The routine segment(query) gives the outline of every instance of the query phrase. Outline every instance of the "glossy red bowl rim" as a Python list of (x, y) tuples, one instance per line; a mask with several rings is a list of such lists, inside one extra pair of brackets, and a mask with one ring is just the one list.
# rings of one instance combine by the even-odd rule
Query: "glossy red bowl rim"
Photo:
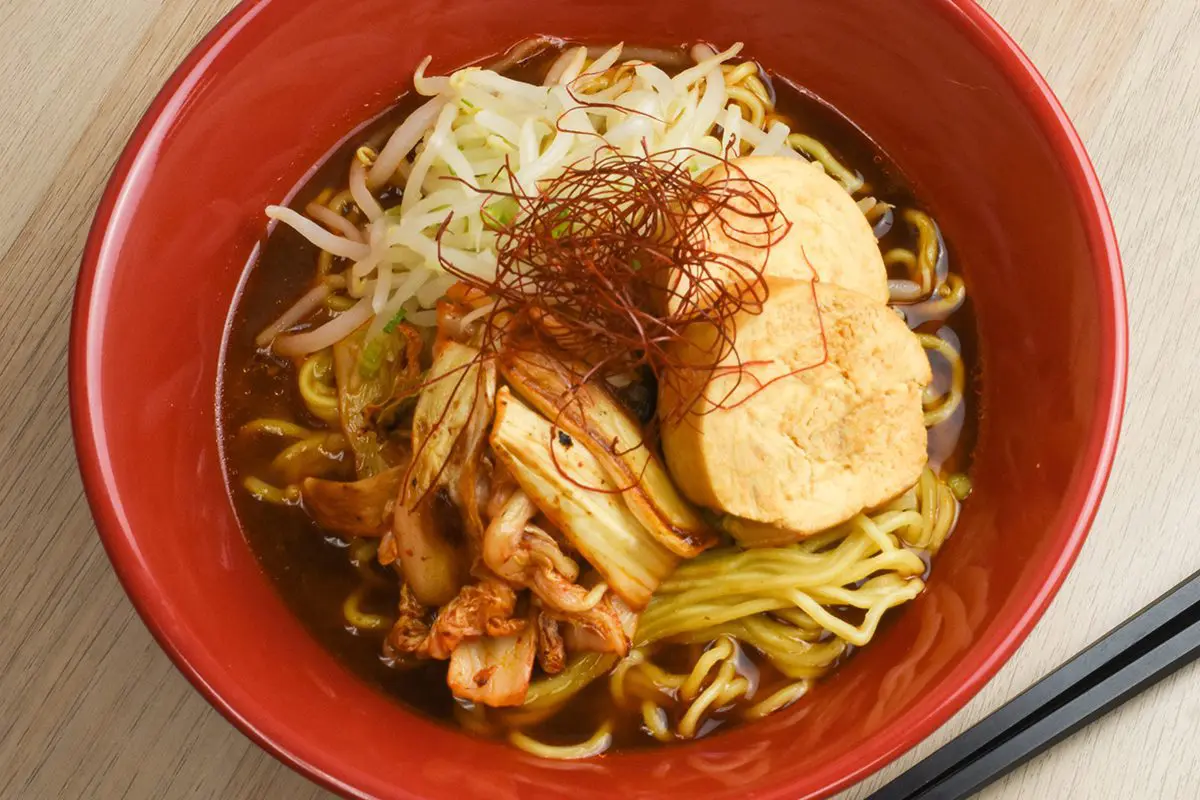
[[(974, 0), (932, 0), (943, 14), (957, 15), (978, 47), (988, 55), (1019, 93), (1067, 171), (1075, 201), (1083, 214), (1097, 279), (1101, 332), (1099, 413), (1087, 440), (1092, 479), (1063, 499), (1064, 508), (1078, 507), (1062, 548), (1032, 600), (1011, 628), (989, 648), (976, 644), (976, 665), (968, 678), (957, 685), (932, 689), (935, 701), (924, 716), (913, 721), (900, 741), (876, 742), (842, 757), (849, 762), (843, 775), (823, 788), (828, 795), (859, 781), (923, 740), (966, 704), (1016, 650), (1045, 611), (1074, 562), (1094, 518), (1110, 474), (1120, 432), (1128, 373), (1128, 322), (1122, 266), (1114, 226), (1093, 165), (1076, 130), (1052, 90), (1018, 45)], [(96, 273), (108, 259), (108, 235), (126, 225), (125, 205), (148, 177), (136, 168), (138, 156), (155, 126), (175, 119), (188, 93), (200, 82), (212, 61), (244, 25), (274, 0), (243, 0), (202, 39), (170, 77), (144, 114), (116, 164), (99, 205), (85, 246), (72, 313), (69, 353), (69, 391), (71, 420), (83, 484), (103, 544), (126, 592), (155, 639), (187, 679), (231, 723), (275, 758), (324, 786), (347, 796), (364, 796), (359, 790), (317, 765), (320, 750), (300, 736), (294, 742), (271, 739), (250, 719), (223, 699), (221, 687), (208, 682), (203, 662), (210, 657), (168, 623), (169, 602), (148, 590), (149, 576), (136, 554), (122, 508), (115, 504), (100, 408), (89, 381), (92, 365), (102, 356), (89, 313), (96, 300)]]

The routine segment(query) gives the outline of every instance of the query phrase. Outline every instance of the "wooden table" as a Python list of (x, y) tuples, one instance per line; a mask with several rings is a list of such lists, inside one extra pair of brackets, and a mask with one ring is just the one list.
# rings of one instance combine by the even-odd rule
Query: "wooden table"
[[(235, 0), (0, 0), (0, 381), (6, 400), (0, 431), (0, 798), (315, 798), (327, 795), (262, 752), (213, 711), (173, 668), (134, 613), (99, 546), (77, 475), (68, 422), (65, 370), (68, 318), (76, 270), (90, 218), (113, 162), (144, 108), (177, 62)], [(1123, 441), (1106, 500), (1083, 554), (1049, 612), (1013, 659), (974, 701), (917, 750), (844, 796), (857, 799), (994, 708), (1200, 566), (1200, 142), (1200, 3), (1193, 0), (987, 0), (982, 4), (1006, 26), (1046, 73), (1089, 145), (1114, 212), (1126, 261), (1132, 321), (1132, 373)], [(983, 793), (986, 798), (1187, 798), (1200, 797), (1200, 667), (1192, 666)]]

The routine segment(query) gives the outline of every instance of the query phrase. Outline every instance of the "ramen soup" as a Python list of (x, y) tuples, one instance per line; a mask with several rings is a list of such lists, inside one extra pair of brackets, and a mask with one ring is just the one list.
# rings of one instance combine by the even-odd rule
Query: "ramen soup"
[(675, 50), (580, 46), (541, 38), (520, 43), (498, 63), (435, 77), (419, 66), (411, 96), (352, 136), (285, 205), (268, 207), (269, 233), (231, 316), (221, 390), (223, 442), (231, 496), (248, 540), (286, 601), (322, 643), (379, 690), (432, 717), (548, 758), (585, 758), (610, 750), (689, 740), (778, 712), (821, 686), (819, 680), (872, 638), (889, 611), (921, 595), (931, 556), (944, 544), (968, 495), (973, 330), (965, 286), (936, 223), (891, 162), (850, 122), (734, 45), (720, 52), (705, 43)]

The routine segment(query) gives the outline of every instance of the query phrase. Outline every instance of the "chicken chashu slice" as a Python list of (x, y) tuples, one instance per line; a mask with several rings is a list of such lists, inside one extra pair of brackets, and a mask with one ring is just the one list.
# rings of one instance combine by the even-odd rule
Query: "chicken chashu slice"
[[(706, 185), (723, 186), (730, 196), (727, 208), (712, 217), (704, 229), (706, 249), (715, 255), (730, 257), (771, 278), (788, 278), (810, 281), (814, 270), (821, 283), (843, 286), (882, 304), (889, 301), (887, 272), (873, 230), (853, 198), (817, 164), (798, 158), (770, 156), (747, 156), (732, 160), (731, 167), (719, 163), (701, 178)], [(729, 279), (747, 281), (754, 277), (744, 266), (709, 264), (718, 277), (723, 270), (730, 272)], [(686, 286), (677, 286), (675, 291), (686, 296)]]
[[(714, 371), (679, 369), (660, 388), (659, 414), (663, 424), (663, 448), (670, 471), (684, 493), (695, 502), (730, 515), (724, 525), (744, 544), (781, 544), (830, 528), (903, 492), (916, 482), (927, 459), (921, 395), (931, 378), (931, 367), (918, 340), (894, 312), (857, 292), (820, 282), (775, 281), (761, 315), (742, 315), (737, 321), (736, 352), (745, 370), (732, 369), (733, 357)], [(682, 363), (695, 363), (712, 333), (695, 326), (687, 344), (678, 345)], [(703, 391), (703, 400), (682, 418), (677, 409)]]

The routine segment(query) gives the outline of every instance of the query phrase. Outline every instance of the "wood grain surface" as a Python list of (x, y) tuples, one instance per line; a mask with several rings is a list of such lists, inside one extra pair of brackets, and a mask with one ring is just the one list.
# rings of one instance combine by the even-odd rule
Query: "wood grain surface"
[[(235, 0), (0, 0), (0, 386), (6, 387), (0, 438), (0, 798), (317, 798), (329, 795), (268, 757), (212, 710), (173, 668), (134, 613), (99, 546), (77, 474), (68, 421), (65, 373), (69, 307), (85, 234), (108, 172), (137, 119), (174, 66)], [(1126, 263), (1132, 324), (1132, 371), (1123, 439), (1107, 497), (1082, 556), (1047, 615), (1015, 656), (974, 701), (918, 749), (842, 797), (860, 798), (1027, 686), (1200, 565), (1200, 220), (1200, 2), (1187, 0), (985, 0), (983, 4), (1021, 43), (1061, 97), (1093, 155), (1114, 214)], [(1192, 666), (984, 792), (985, 798), (1187, 799), (1200, 798), (1200, 666)]]

